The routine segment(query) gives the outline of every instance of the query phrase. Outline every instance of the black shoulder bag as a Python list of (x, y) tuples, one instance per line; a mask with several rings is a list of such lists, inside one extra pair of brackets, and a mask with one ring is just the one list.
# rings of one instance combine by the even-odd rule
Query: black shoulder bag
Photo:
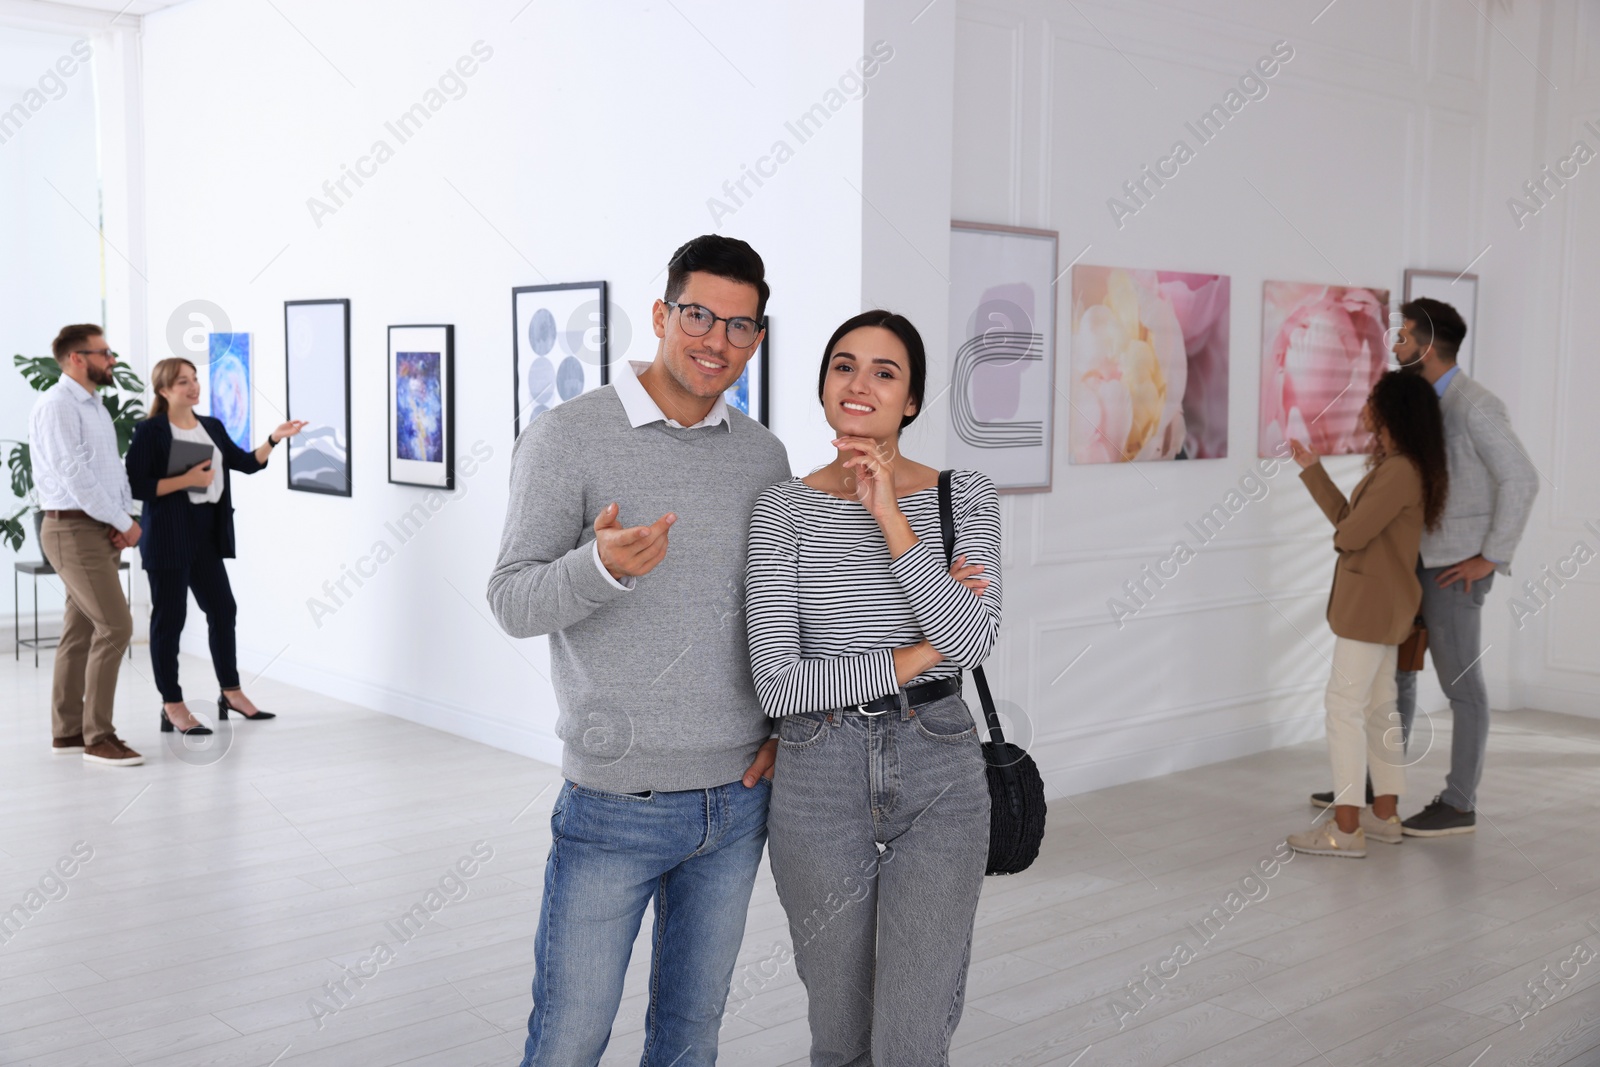
[[(991, 830), (986, 875), (1019, 873), (1029, 867), (1038, 855), (1045, 828), (1046, 806), (1043, 780), (1031, 755), (1006, 739), (981, 665), (972, 670), (990, 737), (982, 746), (991, 801)], [(955, 531), (950, 470), (940, 473), (938, 491), (942, 537), (947, 564), (953, 562)]]

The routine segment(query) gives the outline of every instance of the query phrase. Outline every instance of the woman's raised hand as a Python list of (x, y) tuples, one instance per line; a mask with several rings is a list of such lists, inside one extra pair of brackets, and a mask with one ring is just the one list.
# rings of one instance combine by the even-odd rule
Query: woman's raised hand
[(1308, 468), (1320, 462), (1320, 456), (1300, 441), (1296, 439), (1289, 439), (1289, 444), (1294, 461), (1303, 469)]
[(305, 420), (290, 420), (282, 423), (274, 430), (270, 436), (279, 441), (298, 435), (308, 424)]
[(844, 436), (834, 440), (833, 445), (843, 451), (852, 451), (857, 454), (844, 462), (847, 487), (853, 490), (857, 500), (880, 522), (899, 513), (894, 474), (895, 453), (892, 446), (886, 448), (870, 437)]
[(949, 573), (958, 581), (972, 591), (975, 596), (981, 597), (986, 590), (990, 583), (988, 579), (981, 577), (984, 567), (978, 564), (968, 564), (964, 555), (956, 557), (951, 566)]

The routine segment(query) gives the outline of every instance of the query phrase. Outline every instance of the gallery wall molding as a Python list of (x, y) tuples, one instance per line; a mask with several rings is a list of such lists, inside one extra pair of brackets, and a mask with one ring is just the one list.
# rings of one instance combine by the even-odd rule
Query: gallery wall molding
[[(1592, 237), (1583, 231), (1583, 200), (1575, 194), (1551, 204), (1561, 212), (1556, 218), (1534, 220), (1540, 223), (1549, 222), (1561, 236), (1558, 308), (1559, 336), (1555, 374), (1557, 386), (1552, 397), (1554, 441), (1571, 441), (1569, 434), (1574, 424), (1571, 409), (1573, 394), (1582, 388), (1571, 379), (1578, 361), (1576, 338), (1581, 335), (1576, 312), (1589, 297), (1577, 291), (1583, 277), (1578, 257), (1593, 245)], [(1551, 526), (1557, 530), (1579, 532), (1595, 515), (1584, 512), (1584, 502), (1573, 500), (1569, 487), (1585, 481), (1575, 473), (1586, 465), (1587, 454), (1578, 455), (1573, 448), (1553, 448), (1551, 479), (1555, 484), (1551, 492)], [(1593, 134), (1584, 129), (1589, 122), (1600, 129), (1600, 108), (1572, 114), (1566, 125), (1567, 143), (1582, 136), (1593, 148), (1600, 148)], [(1596, 514), (1600, 514), (1600, 493), (1589, 506)], [(1583, 169), (1600, 171), (1600, 161), (1593, 161)], [(1562, 192), (1571, 193), (1583, 191), (1574, 185)], [(1600, 224), (1599, 216), (1591, 220), (1590, 227)], [(1590, 189), (1590, 201), (1600, 202)], [(1588, 400), (1586, 392), (1579, 400)]]
[[(1442, 163), (1448, 175), (1440, 175), (1436, 138), (1441, 128), (1452, 126), (1458, 130), (1465, 130), (1470, 139), (1470, 157), (1473, 162), (1466, 176), (1466, 203), (1469, 207), (1481, 203), (1484, 140), (1481, 121), (1470, 113), (1433, 103), (1424, 103), (1421, 118), (1424, 133), (1422, 147), (1421, 190), (1433, 190), (1435, 178), (1444, 178), (1446, 185), (1460, 182), (1459, 170)], [(1483, 218), (1482, 213), (1468, 210), (1466, 244), (1471, 249), (1463, 253), (1456, 250), (1441, 252), (1433, 248), (1430, 238), (1432, 196), (1417, 196), (1418, 188), (1413, 185), (1411, 195), (1418, 201), (1419, 249), (1421, 262), (1442, 262), (1456, 255), (1463, 266), (1483, 249)], [(1457, 219), (1440, 219), (1439, 224), (1442, 230), (1453, 229)]]
[(142, 15), (123, 13), (112, 23), (114, 12), (67, 3), (47, 2), (40, 0), (0, 0), (0, 25), (32, 30), (78, 32), (112, 29), (136, 35), (142, 30)]
[[(1125, 624), (1131, 628), (1148, 619), (1170, 618), (1247, 606), (1269, 607), (1282, 601), (1328, 597), (1328, 585), (1319, 585), (1313, 588), (1287, 590), (1261, 589), (1268, 602), (1255, 593), (1197, 598), (1172, 605), (1151, 606), (1143, 609)], [(1031, 645), (1036, 650), (1047, 635), (1054, 632), (1067, 633), (1085, 628), (1107, 626), (1110, 621), (1101, 601), (1097, 601), (1098, 609), (1092, 613), (1084, 613), (1033, 620), (1029, 627)], [(1108, 597), (1117, 595), (1116, 591), (1106, 593)]]
[[(1137, 544), (1094, 545), (1068, 550), (1040, 549), (1036, 546), (1046, 544), (1043, 517), (1036, 517), (1033, 531), (1035, 550), (1028, 561), (1032, 566), (1067, 565), (1126, 559), (1159, 559), (1168, 556), (1178, 540), (1189, 540), (1181, 526), (1175, 526), (1172, 536), (1162, 541)], [(1213, 540), (1196, 550), (1197, 554), (1314, 544), (1323, 545), (1328, 540), (1323, 534), (1281, 534)]]
[[(1035, 745), (1049, 745), (1146, 729), (1180, 721), (1192, 723), (1198, 716), (1241, 709), (1251, 706), (1325, 691), (1328, 682), (1321, 677), (1303, 682), (1243, 692), (1212, 700), (1172, 706), (1158, 711), (1134, 716), (1120, 715), (1065, 729), (1042, 732), (1035, 730), (1034, 741)], [(1173, 745), (1188, 745), (1190, 735), (1186, 734)]]
[(1005, 222), (1013, 226), (1025, 226), (1020, 216), (1021, 190), (1023, 167), (1023, 127), (1025, 73), (1027, 64), (1025, 49), (1027, 19), (1019, 13), (1001, 8), (974, 4), (962, 4), (957, 11), (957, 23), (964, 21), (1005, 31), (1010, 36), (1010, 76), (1009, 111), (1007, 126), (1010, 141), (1007, 164), (1008, 213)]

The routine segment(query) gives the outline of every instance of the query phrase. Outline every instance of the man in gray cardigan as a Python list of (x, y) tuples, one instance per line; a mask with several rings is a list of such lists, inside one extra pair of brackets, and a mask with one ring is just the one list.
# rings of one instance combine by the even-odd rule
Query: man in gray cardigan
[(647, 905), (655, 904), (644, 1063), (689, 1067), (714, 1064), (720, 1024), (763, 846), (776, 742), (753, 689), (742, 608), (749, 514), (763, 489), (790, 476), (785, 448), (769, 431), (722, 400), (758, 347), (768, 293), (762, 260), (746, 242), (709, 234), (680, 247), (669, 264), (664, 300), (654, 302), (653, 325), (660, 342), (654, 363), (615, 364), (613, 383), (540, 413), (516, 442), (508, 514), (487, 597), (502, 628), (514, 638), (548, 634), (565, 781), (553, 807), (524, 1067), (562, 1067), (597, 1063), (609, 1039), (632, 947)]
[[(1445, 431), (1449, 482), (1448, 498), (1439, 527), (1424, 533), (1418, 572), (1423, 588), (1422, 614), (1428, 629), (1429, 650), (1438, 678), (1451, 705), (1453, 719), (1451, 765), (1443, 792), (1421, 812), (1403, 821), (1403, 833), (1427, 838), (1475, 831), (1475, 794), (1482, 775), (1489, 725), (1489, 702), (1482, 669), (1481, 611), (1495, 573), (1507, 574), (1538, 490), (1538, 474), (1512, 429), (1504, 402), (1457, 367), (1456, 354), (1468, 330), (1463, 318), (1451, 305), (1423, 297), (1400, 306), (1405, 328), (1393, 351), (1402, 368), (1425, 376), (1440, 396)], [(1408, 739), (1415, 708), (1416, 672), (1400, 672), (1397, 678), (1403, 732)]]

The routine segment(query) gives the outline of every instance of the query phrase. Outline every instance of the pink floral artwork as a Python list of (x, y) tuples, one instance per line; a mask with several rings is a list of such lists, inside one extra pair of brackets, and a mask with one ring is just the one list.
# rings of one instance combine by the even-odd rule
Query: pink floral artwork
[(1321, 455), (1366, 453), (1370, 448), (1370, 435), (1360, 427), (1360, 414), (1372, 386), (1384, 372), (1388, 361), (1385, 328), (1389, 292), (1381, 289), (1266, 281), (1263, 294), (1263, 340), (1259, 456), (1281, 455), (1286, 438), (1300, 439)]
[(1230, 279), (1223, 275), (1081, 266), (1073, 267), (1070, 459), (1076, 464), (1156, 460), (1224, 458), (1227, 454)]

